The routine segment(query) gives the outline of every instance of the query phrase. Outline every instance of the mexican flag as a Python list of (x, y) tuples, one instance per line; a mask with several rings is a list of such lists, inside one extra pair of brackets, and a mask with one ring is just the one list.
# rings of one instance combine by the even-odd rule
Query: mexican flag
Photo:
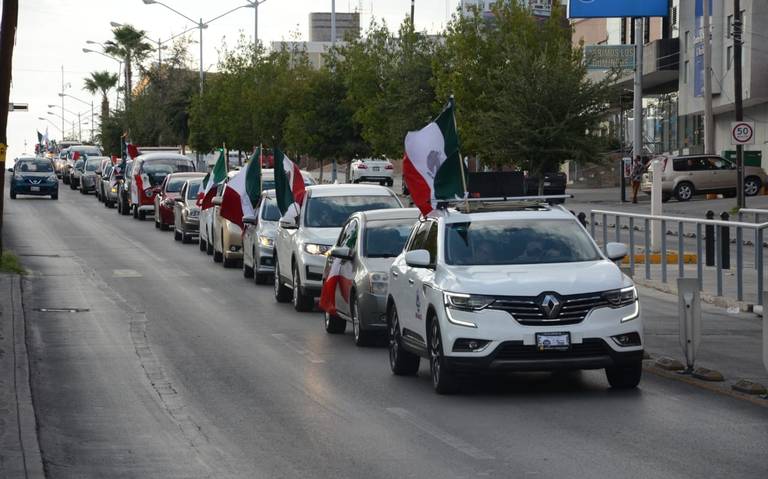
[(430, 213), (438, 200), (464, 199), (466, 192), (463, 170), (464, 166), (459, 153), (459, 142), (455, 120), (453, 98), (449, 103), (436, 119), (420, 130), (409, 132), (405, 139), (405, 154), (403, 166), (403, 177), (414, 204), (418, 207), (423, 215)]
[(223, 148), (219, 150), (219, 156), (212, 170), (204, 179), (202, 183), (204, 189), (198, 193), (197, 205), (203, 210), (213, 207), (212, 200), (216, 194), (218, 186), (221, 183), (226, 179), (227, 173), (226, 156)]
[(302, 175), (298, 166), (287, 157), (283, 152), (274, 147), (274, 160), (275, 162), (274, 173), (276, 196), (278, 207), (282, 215), (287, 216), (289, 212), (293, 216), (298, 216), (306, 192)]
[[(346, 261), (343, 265), (341, 259), (337, 258), (333, 258), (328, 274), (323, 283), (319, 303), (320, 309), (326, 312), (330, 315), (336, 315), (337, 310), (336, 303), (336, 291), (339, 287), (343, 299), (349, 304), (352, 283), (354, 272), (352, 261)], [(350, 248), (354, 248), (357, 238), (356, 232), (347, 241), (344, 246)]]
[(261, 178), (260, 147), (254, 154), (244, 168), (241, 169), (228, 183), (223, 193), (220, 213), (222, 217), (236, 224), (242, 229), (244, 229), (243, 218), (247, 216), (255, 216), (254, 205), (258, 203), (261, 190)]

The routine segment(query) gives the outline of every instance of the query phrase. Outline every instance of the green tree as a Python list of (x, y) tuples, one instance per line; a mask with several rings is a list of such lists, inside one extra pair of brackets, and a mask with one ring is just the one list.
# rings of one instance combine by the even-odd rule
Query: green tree
[(125, 103), (127, 108), (130, 103), (133, 87), (132, 78), (134, 65), (139, 63), (147, 57), (152, 51), (152, 46), (144, 40), (146, 33), (142, 30), (138, 30), (130, 25), (124, 25), (122, 26), (113, 28), (113, 39), (105, 42), (105, 53), (122, 59), (124, 64), (125, 86)]
[(614, 75), (608, 75), (603, 81), (595, 82), (588, 79), (581, 48), (572, 46), (571, 30), (564, 21), (563, 9), (555, 4), (551, 18), (543, 21), (534, 17), (516, 2), (497, 2), (492, 20), (483, 19), (478, 15), (469, 18), (457, 17), (448, 29), (445, 46), (436, 57), (434, 64), (437, 91), (440, 95), (455, 94), (457, 106), (457, 117), (465, 153), (480, 155), (484, 162), (495, 166), (512, 165), (528, 170), (535, 176), (554, 170), (567, 159), (583, 162), (597, 160), (605, 145), (600, 126), (613, 96)]
[(101, 93), (102, 97), (101, 102), (101, 124), (109, 118), (109, 106), (108, 95), (109, 91), (117, 85), (118, 79), (118, 75), (107, 71), (99, 71), (95, 72), (92, 72), (90, 76), (84, 79), (84, 89), (93, 95)]

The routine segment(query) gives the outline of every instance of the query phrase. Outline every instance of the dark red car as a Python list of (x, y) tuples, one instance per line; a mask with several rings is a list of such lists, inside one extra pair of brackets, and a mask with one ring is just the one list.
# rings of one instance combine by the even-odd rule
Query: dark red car
[(184, 172), (180, 173), (173, 173), (166, 176), (160, 186), (160, 191), (155, 197), (154, 201), (155, 215), (155, 227), (165, 231), (174, 226), (174, 204), (175, 200), (179, 195), (182, 187), (187, 180), (195, 178), (201, 178), (205, 176), (205, 173), (197, 172)]

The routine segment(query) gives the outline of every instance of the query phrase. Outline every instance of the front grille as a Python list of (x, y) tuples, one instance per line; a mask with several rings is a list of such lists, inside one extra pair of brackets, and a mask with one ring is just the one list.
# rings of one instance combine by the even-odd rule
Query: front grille
[(501, 360), (522, 360), (555, 359), (584, 358), (605, 356), (609, 355), (608, 347), (603, 340), (599, 339), (584, 339), (583, 343), (579, 344), (571, 344), (570, 349), (565, 351), (551, 350), (539, 351), (535, 345), (525, 345), (520, 341), (511, 341), (502, 343), (497, 347), (494, 355), (494, 359)]
[(610, 306), (608, 301), (604, 299), (600, 293), (589, 293), (576, 295), (558, 296), (562, 304), (558, 312), (553, 318), (546, 314), (541, 305), (541, 296), (535, 297), (501, 297), (496, 299), (489, 308), (504, 310), (513, 316), (522, 325), (562, 325), (577, 324), (584, 320), (593, 308)]

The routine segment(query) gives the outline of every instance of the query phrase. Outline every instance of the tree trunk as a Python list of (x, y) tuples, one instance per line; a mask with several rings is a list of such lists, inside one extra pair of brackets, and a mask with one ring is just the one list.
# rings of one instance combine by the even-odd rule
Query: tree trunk
[(127, 109), (128, 105), (131, 101), (132, 83), (132, 59), (130, 55), (127, 55), (125, 59), (125, 97), (124, 101)]

